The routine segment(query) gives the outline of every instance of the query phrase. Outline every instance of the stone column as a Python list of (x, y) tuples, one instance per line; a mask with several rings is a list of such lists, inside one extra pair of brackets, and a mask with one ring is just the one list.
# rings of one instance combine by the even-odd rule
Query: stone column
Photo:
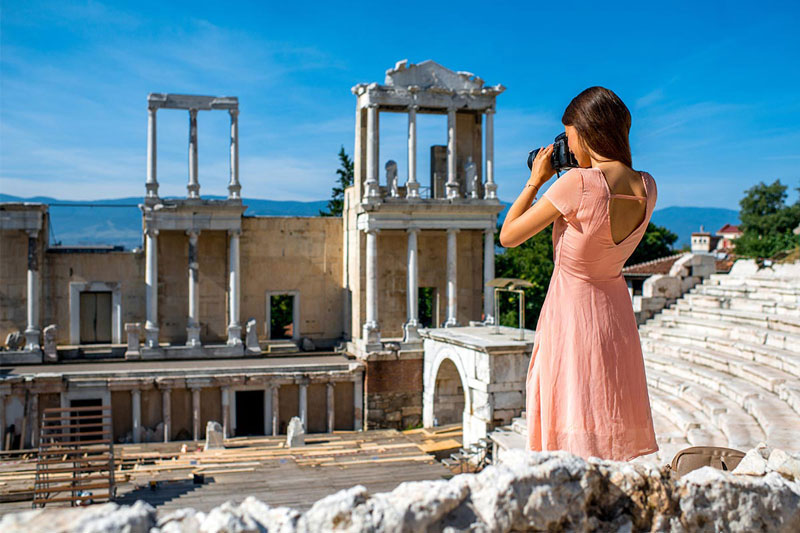
[(0, 392), (0, 451), (5, 451), (5, 439), (6, 417), (6, 395)]
[(241, 187), (239, 180), (239, 170), (238, 147), (238, 109), (230, 109), (229, 112), (231, 121), (230, 144), (230, 181), (228, 187), (229, 192), (228, 199), (241, 199), (240, 193)]
[(377, 229), (367, 229), (366, 234), (366, 319), (362, 329), (362, 338), (368, 344), (376, 343), (380, 342), (380, 332), (378, 320), (378, 292), (377, 287), (378, 283), (377, 254)]
[(456, 175), (456, 112), (454, 108), (449, 108), (447, 116), (447, 171), (446, 194), (447, 198), (455, 198), (459, 196), (459, 188)]
[(378, 115), (377, 104), (369, 104), (367, 107), (367, 116), (366, 169), (366, 187), (365, 194), (367, 198), (374, 199), (380, 197), (378, 179), (378, 146), (379, 140), (377, 128), (378, 128)]
[(270, 435), (271, 433), (272, 410), (271, 403), (272, 398), (271, 395), (271, 390), (268, 386), (264, 391), (263, 398), (263, 406), (264, 418), (263, 422), (264, 426), (264, 435)]
[(308, 383), (299, 383), (299, 416), (302, 422), (303, 426), (305, 432), (308, 433), (307, 416), (307, 391)]
[(38, 249), (38, 230), (30, 230), (28, 234), (27, 275), (27, 326), (25, 332), (25, 350), (30, 351), (41, 350), (40, 338), (39, 319), (39, 280)]
[(36, 392), (31, 392), (31, 411), (30, 415), (31, 421), (31, 448), (38, 448), (40, 429), (39, 406), (39, 394)]
[(407, 198), (419, 198), (419, 183), (417, 180), (417, 166), (416, 162), (417, 150), (417, 138), (416, 117), (418, 105), (410, 105), (408, 111), (408, 173), (407, 190), (406, 194)]
[(486, 324), (494, 324), (494, 288), (487, 285), (495, 276), (495, 254), (494, 233), (494, 229), (487, 229), (484, 233), (484, 269), (483, 273), (484, 293), (484, 320)]
[(409, 228), (407, 231), (408, 236), (407, 261), (407, 321), (404, 327), (404, 342), (412, 342), (421, 340), (418, 333), (419, 322), (418, 319), (418, 234), (420, 230), (416, 228)]
[(200, 388), (194, 387), (191, 389), (192, 395), (192, 400), (193, 440), (196, 441), (200, 440), (201, 426), (201, 393)]
[(272, 435), (276, 437), (279, 433), (280, 426), (279, 409), (279, 385), (271, 385), (270, 387), (272, 399)]
[(148, 348), (158, 348), (158, 338), (159, 334), (158, 317), (158, 271), (157, 248), (157, 240), (158, 230), (149, 227), (146, 231), (145, 241), (146, 267), (145, 275), (146, 295), (146, 305), (145, 344)]
[(230, 410), (229, 403), (230, 387), (224, 385), (221, 389), (221, 397), (222, 415), (223, 437), (225, 438), (229, 437), (230, 421)]
[(327, 419), (327, 433), (333, 433), (334, 429), (335, 418), (334, 399), (334, 383), (328, 382), (326, 385), (326, 397)]
[(447, 231), (447, 317), (444, 326), (449, 327), (458, 326), (457, 317), (457, 234), (459, 230), (455, 228), (449, 228)]
[(364, 374), (360, 372), (355, 374), (354, 387), (354, 392), (353, 396), (354, 400), (354, 430), (359, 431), (363, 429), (363, 384), (362, 379)]
[(131, 396), (132, 418), (132, 439), (133, 443), (141, 443), (141, 391), (138, 389), (131, 389)]
[(156, 116), (157, 108), (153, 107), (148, 107), (148, 121), (147, 144), (147, 168), (146, 191), (146, 200), (157, 201), (158, 197), (157, 166), (157, 133)]
[(187, 186), (188, 194), (187, 198), (199, 199), (199, 191), (200, 187), (198, 179), (198, 168), (197, 123), (197, 109), (189, 109), (190, 124), (189, 139), (189, 182)]
[(186, 346), (201, 346), (200, 335), (199, 312), (199, 266), (197, 252), (197, 247), (199, 232), (195, 231), (187, 231), (189, 237), (188, 260), (189, 293), (187, 331), (187, 337)]
[(169, 442), (171, 433), (171, 390), (168, 388), (162, 390), (162, 417), (164, 432), (163, 436), (164, 442)]
[(485, 111), (486, 122), (485, 142), (486, 177), (485, 192), (485, 199), (493, 199), (497, 198), (496, 192), (497, 186), (494, 181), (494, 168), (493, 153), (494, 149), (493, 128), (493, 118), (495, 111), (492, 107)]
[(236, 230), (229, 230), (230, 239), (229, 252), (229, 313), (230, 319), (228, 327), (228, 335), (227, 344), (231, 346), (242, 346), (241, 333), (241, 328), (239, 316), (240, 288), (240, 259), (239, 248), (240, 230)]

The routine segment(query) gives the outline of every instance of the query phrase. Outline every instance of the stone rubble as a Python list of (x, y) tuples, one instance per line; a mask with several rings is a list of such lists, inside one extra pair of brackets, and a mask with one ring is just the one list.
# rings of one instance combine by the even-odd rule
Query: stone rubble
[(796, 469), (800, 456), (764, 446), (750, 450), (747, 459), (732, 473), (704, 466), (679, 478), (665, 467), (578, 457), (565, 451), (533, 452), (511, 450), (502, 464), (493, 465), (476, 474), (459, 474), (448, 480), (404, 482), (388, 493), (370, 494), (362, 484), (338, 492), (316, 502), (304, 513), (285, 507), (272, 507), (250, 495), (238, 505), (229, 501), (206, 513), (189, 508), (176, 510), (157, 518), (154, 508), (140, 500), (130, 507), (110, 503), (83, 508), (43, 509), (7, 514), (0, 519), (0, 530), (5, 533), (78, 532), (179, 533), (197, 531), (207, 533), (240, 532), (293, 533), (326, 531), (415, 532), (438, 531), (504, 532), (537, 530), (556, 531), (759, 531), (800, 532), (800, 478)]

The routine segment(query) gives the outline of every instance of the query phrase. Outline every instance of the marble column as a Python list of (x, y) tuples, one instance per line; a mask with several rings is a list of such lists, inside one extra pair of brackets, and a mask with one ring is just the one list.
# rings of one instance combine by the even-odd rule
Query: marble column
[(240, 310), (239, 306), (240, 300), (240, 255), (239, 250), (240, 230), (229, 230), (230, 241), (229, 250), (229, 288), (228, 292), (229, 298), (229, 316), (228, 335), (227, 344), (231, 346), (242, 346), (241, 333), (241, 327), (239, 315)]
[(272, 410), (271, 403), (272, 398), (271, 395), (271, 391), (268, 386), (263, 392), (263, 406), (264, 420), (263, 418), (264, 435), (270, 435), (271, 433)]
[(157, 129), (156, 116), (157, 108), (153, 107), (148, 107), (148, 121), (147, 144), (147, 167), (146, 190), (146, 200), (154, 201), (158, 200), (157, 161)]
[(240, 193), (241, 187), (239, 181), (239, 169), (238, 146), (238, 119), (239, 109), (229, 109), (231, 123), (230, 124), (230, 181), (228, 185), (228, 199), (241, 199)]
[(447, 198), (455, 198), (460, 196), (459, 191), (459, 186), (457, 181), (456, 172), (456, 112), (454, 108), (449, 108), (447, 115), (447, 171), (446, 194)]
[(406, 194), (407, 198), (419, 198), (419, 183), (417, 180), (417, 135), (416, 118), (418, 105), (411, 105), (408, 109), (408, 173), (407, 190)]
[(158, 278), (157, 241), (158, 229), (147, 228), (145, 238), (146, 269), (145, 273), (146, 301), (145, 346), (149, 348), (158, 348), (159, 327), (158, 324)]
[(221, 389), (221, 401), (223, 434), (223, 438), (229, 438), (230, 422), (230, 408), (229, 401), (230, 391), (230, 387), (224, 385)]
[(363, 429), (363, 373), (360, 372), (355, 374), (354, 385), (354, 391), (353, 395), (354, 401), (354, 430), (359, 431)]
[(418, 333), (419, 322), (418, 317), (418, 235), (420, 230), (416, 228), (409, 228), (407, 231), (408, 236), (407, 253), (407, 321), (404, 326), (404, 342), (413, 342), (421, 340)]
[(379, 143), (378, 120), (378, 113), (377, 104), (369, 104), (367, 107), (366, 171), (365, 194), (367, 198), (375, 199), (380, 196), (378, 178), (378, 151)]
[(447, 231), (447, 316), (444, 327), (451, 327), (458, 326), (457, 315), (457, 234), (459, 230), (455, 228), (449, 228)]
[(27, 326), (24, 333), (25, 337), (25, 350), (30, 351), (36, 351), (41, 349), (40, 339), (39, 316), (39, 281), (38, 230), (30, 230), (28, 234), (27, 267)]
[(494, 288), (487, 285), (495, 276), (495, 254), (494, 233), (494, 229), (487, 229), (484, 233), (484, 268), (483, 273), (484, 295), (484, 322), (487, 324), (494, 324)]
[(272, 413), (272, 435), (276, 437), (279, 433), (280, 428), (279, 405), (279, 385), (272, 385), (270, 387), (272, 399), (272, 403), (271, 407)]
[(308, 433), (307, 416), (307, 391), (308, 383), (299, 383), (299, 413), (298, 415), (302, 422), (303, 426), (305, 432)]
[(328, 382), (326, 385), (326, 394), (327, 426), (327, 433), (333, 433), (334, 429), (335, 417), (334, 394), (334, 383)]
[(371, 344), (380, 342), (380, 332), (378, 320), (378, 273), (377, 262), (378, 258), (377, 245), (377, 229), (367, 229), (366, 234), (366, 293), (365, 297), (366, 301), (366, 320), (362, 329), (362, 338), (367, 344)]
[(131, 396), (132, 420), (132, 439), (133, 443), (141, 443), (141, 391), (138, 389), (131, 389)]
[(493, 159), (494, 151), (493, 124), (493, 118), (495, 111), (492, 107), (485, 111), (485, 150), (486, 172), (485, 199), (493, 199), (497, 198), (496, 190), (497, 186), (494, 180), (494, 163)]
[(196, 441), (200, 440), (201, 428), (201, 390), (196, 387), (191, 388), (192, 398), (192, 410), (193, 432), (193, 440)]
[(31, 424), (31, 447), (35, 449), (38, 448), (39, 442), (40, 430), (39, 403), (39, 394), (36, 392), (31, 392), (31, 410), (30, 414)]
[(163, 437), (163, 442), (169, 442), (171, 433), (171, 390), (168, 388), (162, 390), (162, 407)]
[(5, 434), (6, 422), (6, 394), (0, 393), (0, 451), (5, 451)]
[(188, 194), (188, 198), (196, 199), (200, 197), (199, 192), (200, 187), (198, 179), (198, 150), (197, 127), (197, 109), (189, 109), (190, 124), (189, 141), (189, 182), (187, 186)]
[(186, 231), (189, 237), (188, 254), (189, 299), (188, 303), (187, 338), (186, 345), (195, 347), (201, 345), (200, 336), (199, 309), (199, 267), (197, 251), (199, 232), (195, 231)]

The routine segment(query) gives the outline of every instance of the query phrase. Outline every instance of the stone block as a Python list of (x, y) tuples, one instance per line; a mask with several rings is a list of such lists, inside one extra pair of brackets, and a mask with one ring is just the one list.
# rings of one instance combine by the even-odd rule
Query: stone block
[(681, 293), (684, 293), (702, 281), (699, 277), (691, 276), (687, 276), (681, 280)]
[(261, 349), (258, 342), (257, 326), (257, 322), (254, 318), (250, 318), (246, 324), (246, 338), (245, 343), (246, 351), (249, 352), (260, 353)]
[(287, 428), (287, 438), (286, 443), (287, 447), (303, 446), (305, 443), (304, 439), (305, 431), (301, 419), (296, 416), (291, 418)]
[(678, 297), (682, 294), (681, 287), (681, 281), (679, 277), (671, 275), (656, 274), (647, 278), (643, 284), (642, 295), (644, 298), (653, 297), (660, 297), (671, 298)]
[(208, 421), (206, 428), (206, 437), (204, 450), (215, 449), (224, 449), (224, 442), (223, 429), (221, 424), (215, 421)]
[(57, 362), (58, 358), (56, 342), (57, 336), (57, 327), (54, 323), (45, 328), (43, 333), (44, 337), (44, 362)]
[(125, 330), (127, 338), (127, 349), (125, 353), (125, 359), (141, 359), (140, 343), (141, 325), (140, 323), (125, 323)]
[(758, 272), (758, 265), (754, 259), (738, 259), (733, 264), (729, 272), (729, 276), (740, 277), (748, 277)]

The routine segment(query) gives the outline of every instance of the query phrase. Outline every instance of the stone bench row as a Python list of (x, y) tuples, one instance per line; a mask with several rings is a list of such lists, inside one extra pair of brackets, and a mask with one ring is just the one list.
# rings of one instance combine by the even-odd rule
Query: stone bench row
[(654, 368), (672, 376), (717, 393), (735, 402), (755, 419), (763, 429), (769, 444), (776, 446), (800, 450), (798, 439), (800, 432), (800, 416), (785, 402), (776, 395), (732, 375), (685, 361), (679, 358), (650, 352), (646, 352), (645, 360), (648, 367)]
[(695, 364), (732, 375), (777, 396), (784, 401), (800, 416), (800, 380), (795, 376), (778, 369), (763, 365), (736, 355), (724, 354), (700, 347), (672, 342), (667, 338), (655, 332), (652, 336), (646, 336), (642, 338), (642, 346), (644, 350), (685, 360), (687, 364)]
[(783, 294), (791, 294), (796, 295), (800, 294), (800, 280), (796, 279), (763, 279), (747, 277), (736, 277), (723, 274), (713, 274), (702, 283), (704, 284), (722, 287), (730, 287), (747, 288), (761, 290)]
[(723, 433), (731, 447), (742, 447), (746, 448), (765, 440), (766, 436), (763, 429), (754, 418), (735, 402), (715, 392), (670, 375), (653, 366), (647, 365), (646, 370), (649, 391), (657, 391), (685, 401), (693, 411), (704, 413), (706, 419), (710, 420), (710, 424)]
[(773, 330), (751, 325), (739, 324), (725, 320), (716, 320), (709, 318), (694, 318), (696, 317), (660, 313), (645, 324), (655, 326), (663, 323), (668, 327), (679, 327), (687, 332), (699, 335), (709, 335), (713, 336), (723, 335), (743, 341), (758, 345), (765, 345), (796, 353), (800, 342), (800, 336), (782, 331)]
[(711, 292), (704, 290), (694, 290), (705, 286), (698, 286), (682, 296), (681, 300), (696, 306), (746, 311), (770, 315), (778, 314), (795, 317), (800, 317), (800, 303), (786, 302), (780, 302), (773, 300), (742, 296), (738, 294), (731, 295)]
[(800, 337), (800, 317), (795, 317), (788, 315), (773, 315), (737, 309), (729, 309), (698, 305), (694, 305), (690, 302), (680, 299), (670, 308), (663, 311), (663, 315), (672, 315), (693, 317), (701, 319), (709, 318), (714, 320), (747, 326), (752, 326), (789, 333)]
[(694, 409), (685, 400), (662, 392), (657, 389), (650, 389), (649, 394), (652, 412), (670, 418), (688, 443), (693, 446), (728, 446), (728, 437), (706, 417), (701, 411)]
[(715, 285), (706, 283), (693, 286), (686, 294), (698, 293), (719, 295), (729, 297), (737, 297), (758, 300), (765, 300), (774, 302), (781, 304), (800, 305), (800, 295), (783, 292), (776, 292), (770, 289), (761, 289), (750, 287), (742, 287)]
[[(746, 364), (752, 363), (757, 365), (765, 380), (771, 380), (778, 375), (773, 370), (779, 371), (786, 382), (800, 383), (800, 354), (777, 348), (744, 342), (730, 336), (700, 335), (682, 330), (680, 327), (668, 327), (650, 324), (645, 324), (639, 328), (640, 338), (644, 347), (645, 341), (652, 340), (678, 346), (703, 350), (711, 362), (707, 365), (713, 367), (717, 361), (721, 364), (728, 365), (739, 362)], [(724, 334), (724, 332), (717, 332), (718, 335)]]

